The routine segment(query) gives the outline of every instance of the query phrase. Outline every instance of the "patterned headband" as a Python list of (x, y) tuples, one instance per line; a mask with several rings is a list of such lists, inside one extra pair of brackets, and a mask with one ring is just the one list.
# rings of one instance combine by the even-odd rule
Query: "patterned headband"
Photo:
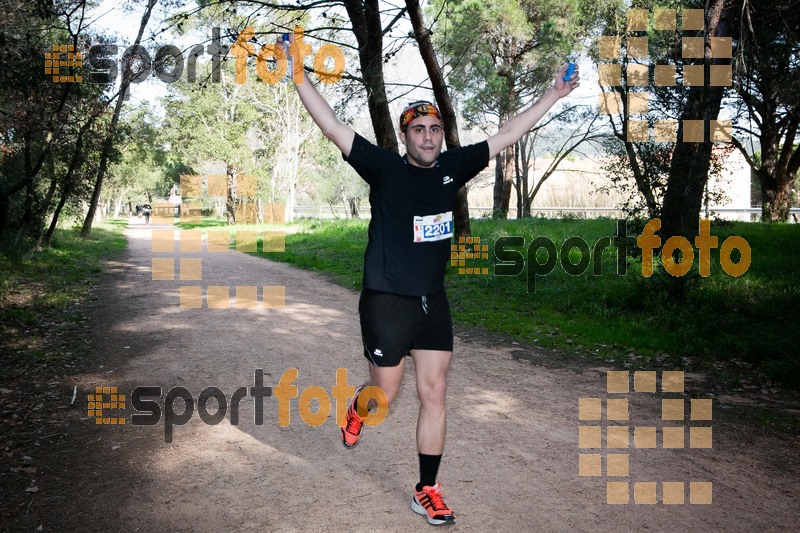
[(417, 118), (425, 116), (433, 116), (443, 123), (441, 114), (438, 108), (433, 103), (425, 101), (418, 101), (410, 104), (404, 109), (400, 116), (400, 130), (405, 132), (408, 124)]

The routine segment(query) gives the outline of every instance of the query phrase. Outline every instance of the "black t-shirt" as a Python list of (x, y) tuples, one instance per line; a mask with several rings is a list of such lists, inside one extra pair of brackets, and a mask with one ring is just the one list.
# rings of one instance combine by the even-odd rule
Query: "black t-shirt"
[(363, 284), (365, 288), (404, 295), (422, 296), (443, 290), (445, 265), (450, 256), (450, 245), (454, 229), (453, 219), (457, 190), (488, 165), (489, 149), (486, 141), (476, 144), (442, 152), (434, 168), (415, 167), (397, 153), (375, 146), (356, 133), (350, 155), (346, 160), (370, 186), (371, 219), (368, 232), (369, 240), (366, 251)]

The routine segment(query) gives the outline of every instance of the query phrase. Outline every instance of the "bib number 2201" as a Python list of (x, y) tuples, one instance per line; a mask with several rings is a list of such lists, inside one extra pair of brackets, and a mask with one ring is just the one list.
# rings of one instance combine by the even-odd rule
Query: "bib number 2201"
[(432, 242), (451, 238), (453, 234), (453, 225), (452, 212), (442, 213), (443, 214), (424, 216), (425, 217), (414, 216), (414, 242)]

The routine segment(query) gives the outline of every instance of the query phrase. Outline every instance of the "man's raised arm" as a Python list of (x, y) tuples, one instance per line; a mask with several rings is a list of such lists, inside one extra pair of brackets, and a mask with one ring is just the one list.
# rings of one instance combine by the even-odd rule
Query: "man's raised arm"
[[(300, 71), (302, 75), (301, 83), (295, 83), (296, 90), (304, 106), (324, 135), (336, 145), (345, 157), (349, 157), (355, 136), (355, 132), (348, 126), (340, 122), (329, 105), (307, 78), (301, 65)], [(290, 61), (290, 72), (292, 65)]]
[(487, 140), (489, 147), (489, 158), (493, 158), (503, 150), (513, 145), (526, 133), (530, 131), (535, 125), (559, 99), (569, 94), (573, 89), (579, 85), (579, 76), (577, 68), (568, 83), (562, 79), (567, 69), (565, 64), (559, 72), (553, 87), (549, 90), (538, 100), (528, 108), (510, 119), (502, 125), (498, 132)]

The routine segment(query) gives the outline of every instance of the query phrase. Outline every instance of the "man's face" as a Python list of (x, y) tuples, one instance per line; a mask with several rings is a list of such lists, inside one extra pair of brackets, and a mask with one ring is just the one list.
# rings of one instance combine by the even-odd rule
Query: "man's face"
[(408, 124), (405, 132), (400, 131), (400, 140), (406, 146), (408, 161), (415, 166), (424, 167), (433, 167), (441, 152), (443, 140), (443, 131), (441, 123), (438, 118), (431, 116), (423, 116), (415, 119)]

